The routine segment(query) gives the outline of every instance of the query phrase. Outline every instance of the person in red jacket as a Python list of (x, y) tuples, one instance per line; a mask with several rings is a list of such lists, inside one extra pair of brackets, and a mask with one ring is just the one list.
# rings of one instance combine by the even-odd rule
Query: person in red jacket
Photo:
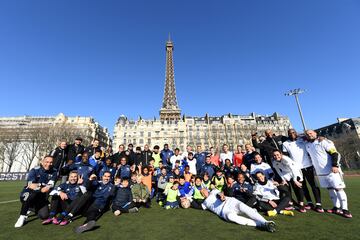
[(234, 157), (233, 162), (235, 167), (240, 167), (243, 162), (243, 160), (244, 154), (242, 150), (242, 146), (241, 145), (237, 145), (237, 149), (234, 154)]

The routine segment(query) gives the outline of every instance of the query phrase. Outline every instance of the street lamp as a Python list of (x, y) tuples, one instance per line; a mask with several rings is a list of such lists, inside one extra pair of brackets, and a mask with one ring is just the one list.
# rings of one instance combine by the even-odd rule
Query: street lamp
[(295, 89), (288, 91), (290, 92), (285, 93), (285, 96), (295, 96), (296, 101), (298, 109), (301, 119), (304, 131), (304, 132), (306, 131), (306, 127), (302, 112), (300, 104), (298, 99), (298, 95), (302, 93), (304, 93), (305, 90), (300, 89), (298, 88), (299, 89)]

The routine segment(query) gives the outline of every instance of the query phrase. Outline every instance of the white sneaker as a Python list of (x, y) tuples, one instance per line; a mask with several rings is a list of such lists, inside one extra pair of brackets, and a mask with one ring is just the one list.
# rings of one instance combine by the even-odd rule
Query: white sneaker
[(20, 216), (15, 224), (14, 228), (15, 226), (15, 228), (19, 228), (23, 226), (26, 220), (26, 216), (24, 215), (20, 215)]

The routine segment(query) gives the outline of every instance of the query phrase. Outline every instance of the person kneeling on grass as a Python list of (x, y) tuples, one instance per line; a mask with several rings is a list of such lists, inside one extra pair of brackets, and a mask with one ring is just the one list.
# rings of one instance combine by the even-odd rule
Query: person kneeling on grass
[[(121, 180), (121, 184), (117, 184), (116, 187), (116, 191), (115, 196), (112, 203), (112, 210), (115, 216), (118, 216), (123, 213), (134, 213), (138, 212), (138, 209), (133, 202), (133, 198), (131, 190), (129, 186), (129, 179), (125, 178)], [(116, 183), (118, 183), (118, 178)]]
[[(279, 185), (275, 182), (266, 179), (265, 175), (262, 171), (258, 171), (255, 175), (257, 179), (257, 182), (254, 188), (253, 194), (257, 197), (258, 201), (258, 208), (267, 212), (268, 216), (275, 216), (279, 214), (290, 216), (294, 216), (294, 212), (290, 211), (284, 209), (289, 205), (289, 201), (291, 200), (290, 194), (286, 187), (282, 185)], [(275, 185), (276, 183), (278, 186), (277, 188)]]
[(30, 170), (27, 179), (27, 186), (23, 190), (20, 195), (20, 200), (22, 205), (19, 218), (15, 224), (15, 228), (21, 227), (25, 224), (27, 217), (27, 213), (31, 207), (35, 207), (35, 213), (37, 213), (40, 219), (47, 219), (49, 215), (48, 200), (47, 201), (48, 194), (55, 184), (57, 177), (57, 170), (53, 168), (53, 157), (47, 156), (41, 161), (41, 165)]
[(141, 206), (145, 206), (143, 207), (148, 208), (151, 206), (150, 193), (147, 187), (142, 181), (142, 175), (138, 175), (137, 178), (137, 183), (134, 185), (133, 186), (131, 190), (132, 194), (132, 198), (135, 206), (139, 208)]
[[(221, 192), (217, 189), (215, 189), (210, 192), (204, 188), (201, 191), (205, 199), (201, 206), (205, 210), (209, 210), (225, 220), (231, 222), (237, 223), (237, 224), (262, 228), (270, 232), (275, 232), (275, 223), (271, 221), (268, 221), (258, 213), (256, 209), (250, 207), (238, 200), (232, 197), (226, 197), (223, 192)], [(248, 218), (238, 215), (240, 214), (245, 214)]]
[(91, 230), (95, 227), (96, 221), (102, 214), (110, 198), (114, 195), (115, 189), (114, 185), (110, 182), (111, 178), (111, 173), (105, 171), (101, 181), (96, 181), (97, 177), (94, 173), (90, 177), (89, 188), (90, 194), (86, 194), (86, 196), (90, 196), (90, 199), (85, 202), (90, 205), (85, 212), (86, 220), (84, 224), (76, 228), (75, 231), (76, 233), (80, 233)]
[[(52, 191), (50, 194), (52, 198), (50, 206), (50, 211), (49, 218), (43, 221), (42, 224), (45, 225), (52, 223), (56, 225), (64, 226), (71, 222), (71, 218), (77, 214), (83, 206), (82, 201), (82, 197), (86, 192), (86, 187), (82, 186), (83, 180), (81, 176), (79, 178), (77, 171), (70, 172), (68, 182), (60, 184), (57, 189)], [(59, 213), (57, 217), (55, 216)]]

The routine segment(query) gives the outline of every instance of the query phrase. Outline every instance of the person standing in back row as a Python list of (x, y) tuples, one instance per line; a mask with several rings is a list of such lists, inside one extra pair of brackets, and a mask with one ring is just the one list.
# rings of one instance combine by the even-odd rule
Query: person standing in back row
[(333, 208), (328, 210), (329, 213), (339, 214), (347, 218), (352, 218), (352, 215), (348, 209), (348, 203), (347, 196), (344, 190), (345, 188), (345, 184), (343, 178), (343, 173), (340, 167), (340, 155), (337, 151), (333, 142), (327, 139), (317, 137), (317, 133), (313, 130), (307, 130), (306, 133), (308, 141), (306, 144), (306, 149), (310, 156), (318, 178), (321, 188), (327, 188), (334, 206)]
[[(314, 168), (310, 158), (306, 150), (306, 141), (301, 137), (299, 137), (295, 129), (288, 129), (288, 135), (289, 139), (283, 143), (283, 153), (288, 156), (296, 162), (301, 169), (303, 176), (304, 180), (303, 185), (303, 189), (304, 195), (308, 203), (305, 206), (306, 209), (310, 209), (312, 208), (316, 211), (321, 213), (325, 211), (322, 209), (320, 190), (315, 180), (314, 172)], [(311, 198), (306, 182), (308, 183), (312, 190), (315, 200), (315, 206), (312, 202)]]

